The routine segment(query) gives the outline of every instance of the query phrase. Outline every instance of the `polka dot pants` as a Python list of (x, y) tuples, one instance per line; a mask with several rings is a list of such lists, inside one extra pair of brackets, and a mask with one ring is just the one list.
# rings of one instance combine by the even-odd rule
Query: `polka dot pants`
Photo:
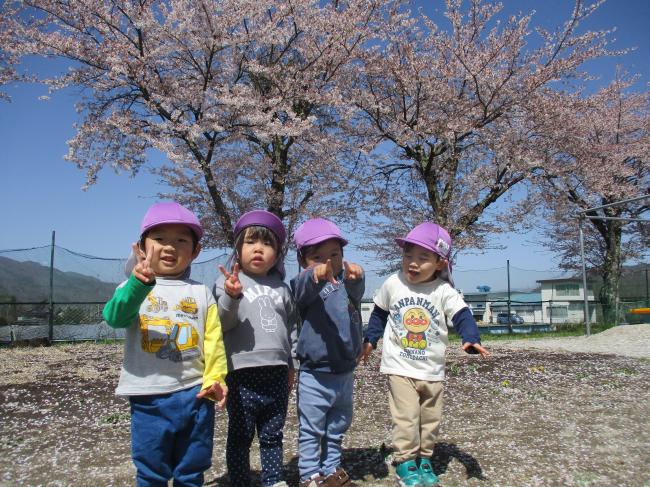
[(232, 487), (247, 487), (251, 486), (250, 475), (250, 447), (256, 432), (259, 437), (263, 487), (270, 486), (282, 480), (283, 452), (283, 429), (287, 412), (288, 398), (288, 370), (286, 366), (263, 366), (236, 370), (228, 373), (226, 380), (229, 390), (227, 409), (229, 417), (226, 458), (230, 480)]

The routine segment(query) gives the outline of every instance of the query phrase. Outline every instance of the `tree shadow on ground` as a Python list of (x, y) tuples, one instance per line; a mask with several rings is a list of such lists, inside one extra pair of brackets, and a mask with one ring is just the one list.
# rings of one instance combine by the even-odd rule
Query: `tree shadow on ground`
[[(347, 448), (343, 450), (342, 459), (342, 465), (352, 480), (364, 482), (372, 486), (372, 480), (384, 479), (390, 475), (387, 458), (393, 453), (393, 449), (382, 444), (379, 448)], [(433, 470), (438, 475), (444, 474), (453, 459), (457, 460), (465, 467), (467, 479), (474, 478), (481, 480), (487, 480), (478, 461), (471, 455), (461, 450), (454, 444), (441, 442), (436, 444), (433, 456), (431, 458)], [(284, 465), (284, 473), (285, 479), (290, 486), (298, 486), (298, 457), (294, 456)], [(227, 474), (226, 474), (205, 484), (206, 486), (225, 487), (231, 487)], [(260, 485), (260, 474), (259, 470), (252, 470), (251, 475), (251, 485)]]
[(441, 475), (446, 472), (450, 462), (455, 458), (465, 467), (467, 478), (475, 478), (479, 480), (488, 480), (483, 474), (482, 469), (478, 461), (471, 455), (459, 449), (456, 444), (440, 442), (435, 445), (434, 453), (431, 458), (432, 467), (436, 475)]

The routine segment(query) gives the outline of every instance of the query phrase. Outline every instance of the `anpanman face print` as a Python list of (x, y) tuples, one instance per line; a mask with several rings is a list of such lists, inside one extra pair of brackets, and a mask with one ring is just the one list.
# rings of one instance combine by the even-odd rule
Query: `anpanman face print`
[(403, 322), (406, 329), (414, 333), (420, 333), (424, 331), (429, 327), (430, 321), (426, 312), (421, 308), (412, 308), (407, 310), (404, 316)]
[(428, 313), (422, 308), (418, 307), (409, 308), (404, 314), (402, 322), (407, 331), (406, 335), (401, 340), (403, 348), (423, 349), (426, 348), (427, 344), (425, 332), (429, 327), (431, 322)]

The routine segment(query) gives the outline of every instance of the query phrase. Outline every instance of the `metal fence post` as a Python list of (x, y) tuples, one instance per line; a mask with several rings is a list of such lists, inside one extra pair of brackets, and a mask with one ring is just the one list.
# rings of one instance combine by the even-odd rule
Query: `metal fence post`
[(645, 304), (649, 309), (650, 307), (650, 292), (648, 292), (648, 269), (646, 266), (645, 271)]
[(507, 263), (507, 282), (508, 298), (507, 302), (508, 318), (508, 331), (511, 335), (513, 332), (512, 322), (511, 309), (511, 299), (510, 276), (510, 264), (508, 258)]
[(579, 217), (579, 232), (580, 248), (582, 264), (583, 293), (584, 295), (584, 316), (586, 331), (586, 335), (590, 337), (590, 319), (589, 315), (588, 292), (586, 276), (586, 266), (584, 252), (584, 243), (583, 226), (582, 228), (583, 221), (583, 217)]
[(53, 341), (54, 310), (53, 291), (53, 282), (54, 260), (55, 238), (55, 231), (52, 231), (51, 248), (50, 268), (49, 281), (49, 315), (48, 338), (48, 342), (50, 345)]

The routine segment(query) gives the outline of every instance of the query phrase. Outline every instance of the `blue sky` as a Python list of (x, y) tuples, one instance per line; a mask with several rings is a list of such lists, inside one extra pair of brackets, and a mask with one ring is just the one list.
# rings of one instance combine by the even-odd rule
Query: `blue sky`
[[(134, 179), (105, 170), (101, 173), (99, 182), (88, 191), (81, 191), (86, 174), (64, 159), (67, 149), (66, 141), (73, 137), (76, 115), (74, 111), (75, 93), (68, 91), (56, 94), (48, 101), (40, 101), (37, 97), (47, 94), (45, 88), (12, 84), (7, 89), (13, 100), (9, 103), (0, 101), (0, 166), (2, 177), (0, 200), (3, 210), (3, 230), (0, 234), (0, 250), (49, 245), (52, 230), (56, 231), (57, 245), (79, 252), (105, 257), (121, 257), (128, 253), (131, 243), (137, 236), (140, 221), (145, 211), (156, 199), (155, 194), (161, 190), (153, 176), (143, 173)], [(635, 51), (622, 58), (607, 58), (588, 64), (590, 71), (606, 80), (614, 75), (616, 64), (622, 64), (630, 73), (639, 73), (643, 84), (650, 82), (650, 30), (647, 23), (650, 18), (650, 3), (646, 0), (608, 0), (584, 26), (591, 29), (615, 28), (613, 48), (637, 47)], [(474, 270), (495, 269), (502, 275), (508, 258), (513, 268), (541, 270), (554, 268), (553, 256), (537, 245), (538, 235), (533, 233), (526, 235), (509, 235), (504, 238), (506, 249), (481, 255), (460, 255), (456, 267), (460, 276), (470, 276)], [(572, 2), (568, 0), (505, 0), (506, 13), (537, 11), (534, 22), (550, 27), (571, 14)], [(417, 2), (430, 12), (441, 11), (442, 1)], [(364, 264), (373, 257), (359, 255), (352, 251), (347, 256)], [(200, 259), (215, 254), (208, 253)]]

